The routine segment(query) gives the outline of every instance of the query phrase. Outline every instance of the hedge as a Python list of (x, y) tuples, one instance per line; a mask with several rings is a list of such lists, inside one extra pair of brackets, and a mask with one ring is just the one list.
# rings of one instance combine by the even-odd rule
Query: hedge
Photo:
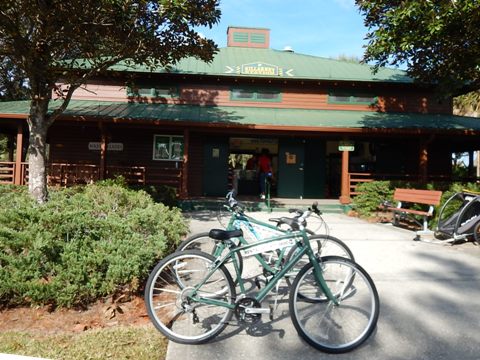
[(120, 185), (110, 182), (65, 189), (50, 190), (50, 200), (45, 205), (39, 205), (32, 200), (24, 187), (0, 186), (0, 284), (0, 307), (37, 304), (67, 307), (85, 306), (103, 297), (121, 292), (135, 292), (140, 290), (150, 270), (158, 260), (173, 250), (187, 231), (187, 226), (179, 210), (155, 203), (146, 192), (130, 190)]

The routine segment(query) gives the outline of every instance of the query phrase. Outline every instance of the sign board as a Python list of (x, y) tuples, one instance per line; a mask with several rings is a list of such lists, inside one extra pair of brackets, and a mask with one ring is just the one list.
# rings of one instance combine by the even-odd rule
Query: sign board
[[(116, 143), (112, 142), (107, 144), (107, 151), (122, 151), (124, 150), (123, 145), (123, 143)], [(101, 151), (101, 143), (99, 142), (89, 142), (88, 147), (89, 150)]]
[(355, 150), (354, 143), (355, 142), (349, 141), (340, 141), (338, 146), (338, 150), (341, 151), (353, 151)]

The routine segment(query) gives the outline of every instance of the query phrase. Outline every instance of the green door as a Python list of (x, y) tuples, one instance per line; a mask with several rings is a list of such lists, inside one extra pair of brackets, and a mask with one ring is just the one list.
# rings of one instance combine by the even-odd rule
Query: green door
[(228, 188), (228, 154), (229, 150), (228, 145), (228, 139), (212, 139), (204, 144), (203, 169), (203, 192), (204, 196), (225, 196)]
[(324, 140), (318, 139), (308, 139), (305, 147), (304, 182), (304, 198), (316, 199), (325, 198), (326, 161), (326, 144)]
[(278, 188), (277, 193), (279, 197), (292, 198), (304, 198), (304, 155), (305, 141), (300, 139), (282, 139), (279, 144), (278, 163)]

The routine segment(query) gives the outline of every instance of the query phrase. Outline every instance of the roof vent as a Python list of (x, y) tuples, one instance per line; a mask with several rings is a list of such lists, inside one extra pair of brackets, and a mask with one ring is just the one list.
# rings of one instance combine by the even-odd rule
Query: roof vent
[(292, 47), (290, 46), (285, 46), (283, 49), (284, 52), (291, 52), (293, 53), (294, 51)]

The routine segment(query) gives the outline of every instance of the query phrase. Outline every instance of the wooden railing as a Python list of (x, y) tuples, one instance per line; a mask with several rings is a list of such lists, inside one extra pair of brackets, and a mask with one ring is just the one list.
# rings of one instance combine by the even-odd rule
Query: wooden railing
[[(393, 180), (410, 181), (415, 182), (419, 181), (419, 174), (391, 174), (383, 173), (379, 174), (373, 173), (348, 173), (349, 189), (349, 197), (355, 196), (359, 194), (357, 187), (361, 184), (367, 182), (386, 180)], [(454, 181), (463, 182), (475, 182), (480, 180), (476, 177), (455, 178), (450, 175), (430, 175), (426, 178), (428, 182), (450, 182)]]
[[(15, 184), (15, 177), (17, 170), (17, 166), (16, 162), (0, 162), (0, 184)], [(19, 181), (19, 185), (23, 185), (28, 183), (28, 164), (23, 161), (20, 165), (20, 175), (18, 181)]]
[[(180, 190), (182, 182), (182, 167), (148, 168), (148, 177), (146, 167), (140, 166), (106, 166), (105, 178), (113, 178), (116, 176), (123, 176), (127, 183), (142, 185), (146, 184), (159, 185), (166, 185), (174, 187)], [(68, 186), (91, 183), (100, 180), (100, 166), (91, 164), (52, 163), (48, 165), (48, 178), (47, 180), (49, 185)], [(16, 162), (0, 162), (0, 184), (15, 184), (16, 166)], [(28, 184), (28, 163), (21, 163), (20, 176), (20, 185)]]
[[(67, 186), (92, 183), (96, 181), (100, 180), (100, 166), (91, 164), (53, 163), (49, 165), (49, 184), (54, 185)], [(128, 184), (145, 184), (145, 179), (146, 167), (107, 166), (106, 171), (106, 178), (113, 178), (116, 176), (123, 176)]]
[(357, 186), (361, 184), (366, 182), (370, 182), (374, 181), (374, 174), (370, 173), (349, 173), (348, 175), (349, 187), (349, 197), (351, 197), (360, 194), (357, 190)]
[(16, 166), (15, 162), (0, 162), (0, 184), (12, 184), (14, 183), (15, 175), (15, 166)]

